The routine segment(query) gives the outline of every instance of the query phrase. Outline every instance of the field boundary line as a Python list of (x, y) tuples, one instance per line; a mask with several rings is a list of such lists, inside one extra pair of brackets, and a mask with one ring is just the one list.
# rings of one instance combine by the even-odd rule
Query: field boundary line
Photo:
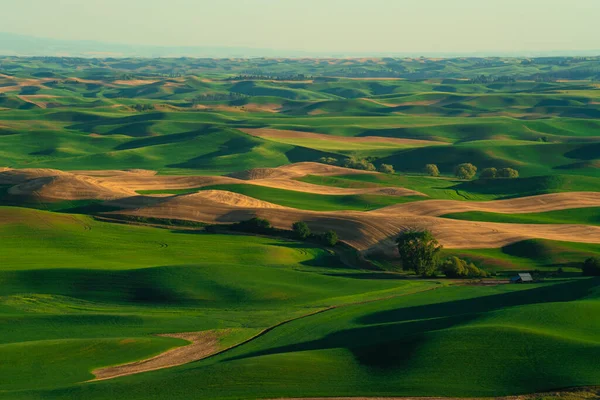
[[(431, 287), (426, 289), (413, 292), (387, 296), (379, 298), (335, 305), (313, 311), (309, 313), (305, 314), (285, 320), (264, 329), (247, 339), (211, 354), (190, 362), (185, 362), (177, 365), (173, 365), (146, 371), (142, 371), (135, 373), (105, 378), (95, 378), (85, 382), (95, 382), (115, 379), (124, 376), (128, 376), (175, 367), (209, 359), (225, 353), (249, 343), (265, 335), (282, 326), (302, 319), (307, 318), (333, 310), (346, 307), (372, 303), (402, 297), (433, 291), (446, 286), (438, 281), (438, 286)], [(183, 349), (195, 343), (190, 343), (189, 345), (178, 347)], [(133, 362), (141, 362), (146, 361), (149, 359), (144, 359)], [(120, 364), (125, 365), (132, 363)]]

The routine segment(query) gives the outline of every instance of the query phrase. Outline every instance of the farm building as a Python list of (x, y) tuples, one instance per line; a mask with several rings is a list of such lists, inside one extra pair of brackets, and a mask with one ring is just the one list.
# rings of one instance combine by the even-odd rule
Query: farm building
[(534, 282), (532, 275), (529, 273), (520, 273), (512, 278), (511, 278), (510, 282), (513, 283), (530, 283)]

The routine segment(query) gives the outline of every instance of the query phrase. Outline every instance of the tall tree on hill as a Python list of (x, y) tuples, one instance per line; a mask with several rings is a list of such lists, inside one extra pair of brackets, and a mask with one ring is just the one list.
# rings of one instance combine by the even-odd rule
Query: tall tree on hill
[(308, 238), (311, 234), (311, 230), (305, 222), (299, 221), (300, 222), (295, 222), (292, 226), (293, 231), (297, 238), (304, 240)]
[(328, 246), (333, 247), (338, 243), (339, 239), (338, 235), (335, 231), (331, 230), (329, 230), (322, 235), (321, 238), (324, 244)]
[(440, 172), (438, 166), (435, 164), (427, 164), (425, 167), (424, 172), (433, 177), (437, 177), (440, 176)]
[(403, 269), (413, 271), (417, 274), (423, 277), (428, 277), (435, 276), (437, 269), (438, 271), (440, 253), (443, 247), (435, 238), (431, 232), (425, 231), (410, 230), (402, 234), (397, 240), (398, 249)]

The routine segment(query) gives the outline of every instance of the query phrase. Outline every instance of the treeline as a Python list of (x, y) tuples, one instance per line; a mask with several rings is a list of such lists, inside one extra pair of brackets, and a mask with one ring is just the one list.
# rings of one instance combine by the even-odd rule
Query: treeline
[(291, 230), (278, 229), (274, 227), (270, 221), (263, 218), (256, 217), (251, 219), (228, 225), (213, 225), (206, 227), (206, 231), (211, 232), (216, 232), (224, 228), (233, 231), (264, 235), (277, 236), (281, 236), (303, 241), (311, 241), (325, 246), (332, 247), (336, 246), (339, 241), (338, 233), (333, 230), (329, 230), (319, 233), (312, 232), (308, 225), (304, 222), (300, 221), (296, 222), (291, 226)]
[(472, 84), (480, 84), (503, 83), (512, 83), (516, 82), (516, 78), (512, 76), (496, 76), (488, 75), (490, 76), (483, 75), (479, 76), (468, 81), (468, 82)]
[(374, 163), (377, 159), (376, 157), (358, 158), (360, 157), (350, 157), (340, 160), (333, 157), (323, 157), (318, 160), (319, 163), (338, 166), (346, 168), (369, 171), (375, 171), (392, 174), (395, 173), (394, 167), (391, 165), (383, 163), (380, 164), (376, 167)]
[(130, 107), (136, 111), (139, 112), (151, 111), (155, 109), (155, 106), (152, 104), (136, 104)]
[(259, 80), (282, 81), (302, 81), (311, 80), (315, 77), (309, 75), (301, 74), (242, 74), (235, 76), (226, 78), (225, 81), (246, 81)]
[(334, 74), (340, 77), (355, 78), (399, 78), (406, 77), (406, 69), (400, 70), (402, 71), (391, 69), (385, 69), (371, 70), (359, 68), (345, 68), (335, 72), (337, 73)]
[(240, 93), (232, 92), (228, 92), (226, 93), (206, 93), (198, 95), (192, 99), (192, 105), (196, 105), (201, 104), (205, 102), (220, 101), (232, 101), (245, 99), (251, 96)]
[(534, 74), (527, 78), (538, 82), (554, 82), (560, 80), (596, 80), (600, 79), (600, 68), (588, 68), (584, 69), (577, 69), (556, 71)]
[[(510, 168), (496, 168), (492, 167), (490, 168), (486, 168), (482, 170), (479, 176), (482, 179), (515, 179), (519, 177), (519, 173), (516, 169)], [(463, 163), (458, 165), (454, 169), (454, 174), (457, 178), (465, 180), (471, 180), (477, 175), (478, 167), (470, 163)], [(424, 169), (424, 173), (433, 177), (440, 177), (440, 172), (438, 166), (435, 164), (427, 164)]]

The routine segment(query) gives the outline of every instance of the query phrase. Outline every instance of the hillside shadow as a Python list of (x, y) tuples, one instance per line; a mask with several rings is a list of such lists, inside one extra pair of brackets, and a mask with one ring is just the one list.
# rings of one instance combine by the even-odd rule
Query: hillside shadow
[(214, 151), (188, 160), (180, 163), (167, 165), (168, 168), (198, 168), (211, 165), (211, 161), (216, 158), (231, 156), (235, 154), (251, 153), (254, 148), (259, 146), (260, 142), (248, 136), (237, 136), (229, 139), (220, 146), (219, 150)]
[(270, 348), (229, 358), (226, 361), (286, 353), (344, 348), (352, 352), (357, 362), (366, 367), (389, 369), (394, 368), (402, 368), (423, 341), (426, 333), (456, 327), (478, 319), (484, 313), (517, 306), (553, 302), (564, 302), (577, 300), (583, 298), (600, 285), (600, 278), (596, 278), (537, 288), (524, 291), (426, 305), (379, 312), (360, 317), (354, 321), (371, 326), (342, 330), (328, 334), (319, 339)]
[(358, 323), (366, 325), (375, 324), (396, 323), (415, 319), (438, 318), (468, 314), (476, 314), (494, 311), (511, 307), (534, 304), (557, 302), (566, 302), (578, 300), (587, 296), (592, 290), (600, 285), (600, 278), (592, 278), (538, 287), (533, 289), (462, 300), (389, 310), (375, 313), (357, 319)]
[(477, 318), (477, 315), (459, 315), (461, 316), (444, 317), (432, 320), (411, 321), (404, 323), (382, 325), (341, 330), (328, 334), (320, 339), (291, 344), (253, 352), (229, 358), (223, 361), (232, 361), (263, 356), (288, 353), (337, 349), (348, 349), (360, 364), (367, 367), (389, 369), (402, 368), (413, 356), (414, 352), (424, 340), (424, 333), (446, 329), (459, 325), (467, 323)]
[(380, 272), (370, 272), (368, 273), (338, 273), (340, 274), (332, 273), (325, 273), (324, 275), (335, 277), (354, 279), (365, 280), (407, 280), (408, 278), (402, 275)]
[(182, 142), (195, 139), (200, 136), (212, 133), (214, 130), (207, 126), (197, 130), (188, 132), (165, 135), (149, 137), (147, 138), (133, 140), (115, 147), (115, 150), (128, 150), (152, 146), (170, 144)]
[(72, 125), (65, 127), (68, 129), (93, 132), (99, 127), (109, 125), (109, 126), (116, 125), (122, 125), (148, 122), (166, 119), (168, 113), (160, 112), (149, 112), (125, 117), (117, 118), (108, 117), (91, 114), (73, 113), (66, 113), (61, 113), (66, 117), (71, 117), (71, 121), (76, 122), (80, 122), (82, 123)]

